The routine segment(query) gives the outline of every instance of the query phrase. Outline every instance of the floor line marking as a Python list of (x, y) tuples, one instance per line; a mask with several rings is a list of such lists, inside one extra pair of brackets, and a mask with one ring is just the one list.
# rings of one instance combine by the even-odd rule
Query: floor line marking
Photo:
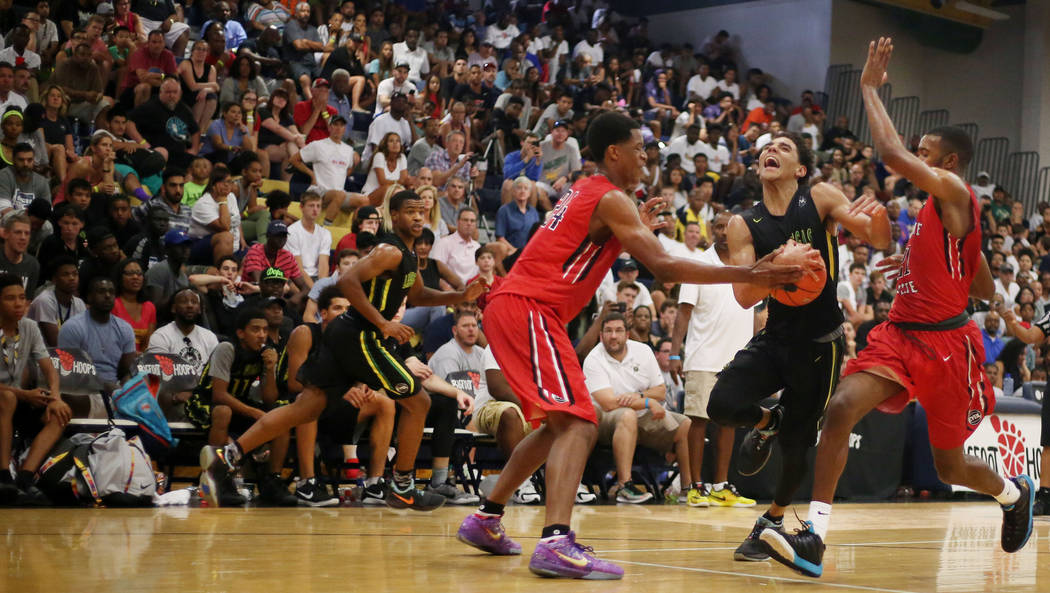
[(686, 571), (713, 574), (787, 582), (855, 590), (872, 591), (883, 593), (915, 593), (905, 590), (826, 582), (815, 579), (803, 579), (773, 576), (727, 571), (653, 563), (617, 560), (618, 563), (669, 569), (676, 569)]

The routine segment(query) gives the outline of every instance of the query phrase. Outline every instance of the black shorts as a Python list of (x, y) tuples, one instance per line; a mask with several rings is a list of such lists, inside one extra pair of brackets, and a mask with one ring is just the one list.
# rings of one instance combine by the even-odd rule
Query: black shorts
[(323, 390), (330, 401), (341, 398), (353, 384), (360, 382), (377, 391), (383, 391), (393, 399), (403, 399), (416, 394), (420, 389), (421, 382), (409, 371), (401, 357), (384, 347), (382, 334), (374, 328), (366, 327), (343, 315), (331, 322), (324, 332), (320, 349), (316, 355), (309, 358), (299, 371), (298, 378), (301, 383)]
[(20, 437), (28, 442), (35, 438), (45, 425), (43, 417), (47, 407), (35, 407), (24, 401), (18, 401), (12, 420), (13, 427)]
[(786, 340), (761, 332), (750, 341), (718, 375), (717, 390), (737, 395), (741, 402), (756, 402), (773, 395), (783, 389), (780, 400), (785, 413), (779, 430), (778, 439), (788, 445), (815, 446), (823, 414), (841, 375), (844, 341), (842, 337), (826, 342)]

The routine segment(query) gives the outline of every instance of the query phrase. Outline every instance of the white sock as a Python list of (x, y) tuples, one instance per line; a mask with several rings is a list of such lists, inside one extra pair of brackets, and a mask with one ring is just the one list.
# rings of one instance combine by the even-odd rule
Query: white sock
[(373, 485), (378, 484), (381, 478), (377, 476), (378, 477), (370, 477), (365, 479), (364, 484), (367, 488)]
[(1012, 505), (1019, 500), (1021, 494), (1020, 491), (1012, 479), (1004, 479), (1004, 490), (998, 495), (994, 497), (1001, 505), (1006, 506)]
[(813, 526), (814, 532), (821, 537), (822, 540), (826, 542), (826, 536), (830, 522), (831, 508), (830, 504), (817, 501), (811, 501), (807, 519)]
[(726, 486), (727, 482), (722, 482), (718, 483), (714, 483), (710, 486), (712, 491), (716, 491), (723, 490)]

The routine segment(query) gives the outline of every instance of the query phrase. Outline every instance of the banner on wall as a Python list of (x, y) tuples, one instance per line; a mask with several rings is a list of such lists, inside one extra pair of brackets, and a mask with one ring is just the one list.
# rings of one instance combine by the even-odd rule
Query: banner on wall
[[(1010, 477), (1020, 474), (1028, 474), (1038, 485), (1042, 451), (1040, 446), (1041, 428), (1041, 420), (1039, 415), (1031, 414), (994, 414), (985, 418), (966, 442), (965, 453), (980, 458), (1002, 477)], [(967, 487), (953, 486), (954, 491), (969, 491)]]

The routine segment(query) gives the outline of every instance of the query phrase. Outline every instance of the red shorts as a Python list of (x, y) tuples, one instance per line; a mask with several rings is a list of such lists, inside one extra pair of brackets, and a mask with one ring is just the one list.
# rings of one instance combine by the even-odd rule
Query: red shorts
[(940, 449), (951, 449), (961, 446), (977, 427), (983, 418), (995, 409), (995, 395), (983, 371), (984, 352), (982, 336), (976, 324), (971, 321), (962, 327), (945, 331), (906, 331), (888, 322), (877, 325), (868, 335), (868, 346), (846, 365), (844, 376), (863, 371), (894, 381), (902, 387), (902, 391), (879, 405), (878, 410), (888, 413), (899, 413), (912, 400), (918, 400), (926, 412), (931, 445)]
[(509, 384), (521, 401), (525, 418), (536, 427), (551, 411), (572, 414), (597, 425), (597, 418), (579, 361), (563, 324), (553, 309), (526, 298), (504, 294), (490, 300), (485, 310), (484, 331), (493, 354)]

